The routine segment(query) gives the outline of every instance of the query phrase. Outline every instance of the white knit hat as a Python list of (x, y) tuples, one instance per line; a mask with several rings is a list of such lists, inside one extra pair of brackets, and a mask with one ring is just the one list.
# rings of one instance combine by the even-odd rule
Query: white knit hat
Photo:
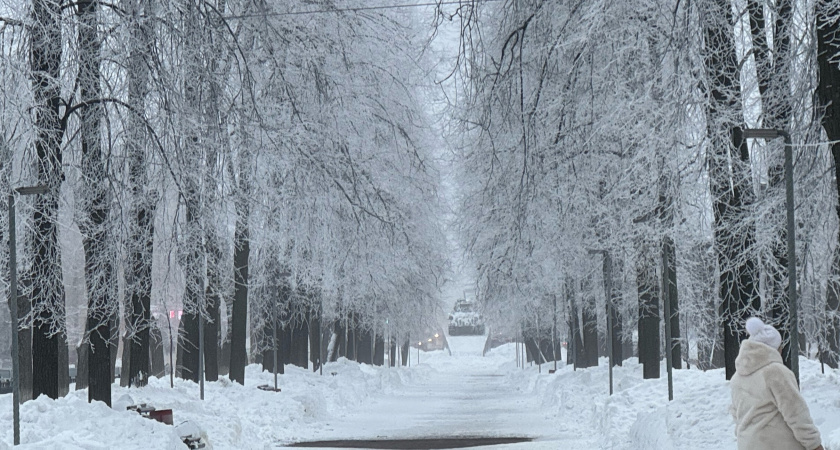
[(746, 320), (746, 328), (751, 340), (765, 344), (775, 349), (781, 348), (781, 335), (773, 326), (765, 324), (762, 320), (756, 317), (752, 317)]

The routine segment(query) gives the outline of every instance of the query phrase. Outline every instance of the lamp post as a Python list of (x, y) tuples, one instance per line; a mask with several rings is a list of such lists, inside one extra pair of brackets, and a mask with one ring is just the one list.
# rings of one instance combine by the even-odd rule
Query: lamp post
[(784, 138), (784, 170), (787, 222), (787, 242), (788, 276), (789, 316), (790, 343), (787, 357), (798, 384), (799, 380), (798, 347), (798, 325), (796, 280), (795, 233), (793, 184), (793, 162), (791, 137), (786, 131), (775, 129), (743, 129), (744, 138), (769, 139), (775, 139), (780, 137)]
[(20, 445), (20, 421), (19, 410), (20, 392), (18, 342), (18, 325), (17, 296), (16, 250), (15, 217), (15, 193), (22, 195), (36, 195), (48, 192), (48, 186), (38, 185), (40, 186), (19, 187), (8, 195), (9, 246), (9, 265), (10, 275), (9, 304), (12, 327), (12, 337), (11, 341), (12, 347), (12, 370), (13, 408), (13, 445)]

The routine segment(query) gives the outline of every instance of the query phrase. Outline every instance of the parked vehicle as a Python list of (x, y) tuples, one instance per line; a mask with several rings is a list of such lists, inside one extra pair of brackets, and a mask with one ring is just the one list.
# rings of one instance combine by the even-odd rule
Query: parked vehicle
[(0, 369), (0, 394), (3, 394), (12, 392), (12, 376), (11, 369)]
[(483, 335), (485, 332), (485, 326), (481, 317), (477, 309), (477, 305), (462, 298), (456, 302), (453, 312), (449, 316), (449, 336), (472, 335)]

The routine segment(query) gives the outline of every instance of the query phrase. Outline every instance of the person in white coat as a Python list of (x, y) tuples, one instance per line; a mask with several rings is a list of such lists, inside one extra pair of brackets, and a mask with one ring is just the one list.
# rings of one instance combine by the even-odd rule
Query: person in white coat
[(812, 420), (806, 403), (801, 395), (793, 372), (784, 365), (780, 352), (781, 336), (775, 328), (754, 317), (747, 320), (746, 327), (750, 338), (742, 342), (736, 362), (736, 371), (730, 382), (732, 399), (731, 412), (736, 424), (736, 433), (739, 450), (823, 450), (820, 434)]

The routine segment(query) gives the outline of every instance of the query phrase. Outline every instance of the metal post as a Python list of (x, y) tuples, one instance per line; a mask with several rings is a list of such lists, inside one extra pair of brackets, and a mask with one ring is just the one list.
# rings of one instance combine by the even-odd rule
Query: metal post
[(791, 368), (799, 384), (799, 365), (798, 361), (799, 355), (798, 308), (796, 282), (797, 278), (796, 271), (795, 240), (794, 200), (793, 181), (793, 163), (791, 138), (788, 133), (779, 131), (779, 134), (783, 136), (785, 145), (784, 152), (785, 183), (787, 218), (787, 239), (789, 295), (789, 325), (791, 342), (789, 346)]
[(17, 304), (16, 256), (15, 211), (15, 199), (14, 194), (9, 194), (8, 200), (9, 244), (9, 263), (10, 275), (9, 304), (12, 328), (11, 350), (12, 362), (13, 416), (13, 445), (20, 445), (20, 427), (19, 404), (20, 397), (19, 388), (19, 378), (18, 335), (19, 330)]
[(669, 268), (667, 251), (666, 253), (663, 247), (662, 256), (662, 296), (664, 307), (664, 315), (666, 361), (668, 382), (668, 391), (669, 401), (673, 401), (673, 376), (672, 353), (673, 344), (671, 334), (671, 314), (669, 292), (669, 285), (670, 281), (668, 276)]
[(613, 396), (613, 367), (614, 363), (613, 340), (613, 312), (614, 306), (612, 302), (612, 290), (613, 290), (611, 274), (612, 274), (612, 262), (609, 252), (605, 251), (603, 253), (604, 275), (604, 279), (606, 298), (607, 328), (607, 346), (609, 365), (608, 374), (609, 372), (609, 394)]
[(787, 222), (786, 226), (787, 232), (788, 286), (789, 305), (788, 325), (790, 340), (787, 357), (790, 362), (790, 369), (794, 374), (798, 384), (799, 380), (799, 365), (798, 361), (799, 355), (798, 308), (796, 281), (795, 228), (794, 209), (793, 168), (792, 142), (790, 136), (786, 131), (774, 129), (744, 129), (744, 138), (751, 138), (774, 139), (784, 137), (784, 169)]
[(552, 350), (554, 361), (554, 369), (556, 373), (557, 367), (557, 357), (556, 340), (557, 342), (556, 333), (556, 319), (557, 313), (556, 294), (553, 294), (553, 312), (552, 335)]
[(199, 368), (198, 366), (199, 374), (198, 372), (200, 391), (200, 399), (204, 400), (204, 332), (204, 323), (203, 314), (199, 310)]
[(324, 354), (324, 348), (323, 317), (323, 297), (321, 300), (319, 307), (318, 325), (319, 333), (319, 374), (323, 376)]
[(274, 387), (276, 393), (278, 386), (278, 352), (277, 345), (278, 347), (277, 336), (277, 322), (276, 317), (274, 317), (272, 330), (273, 338), (272, 346), (273, 350), (273, 367)]

